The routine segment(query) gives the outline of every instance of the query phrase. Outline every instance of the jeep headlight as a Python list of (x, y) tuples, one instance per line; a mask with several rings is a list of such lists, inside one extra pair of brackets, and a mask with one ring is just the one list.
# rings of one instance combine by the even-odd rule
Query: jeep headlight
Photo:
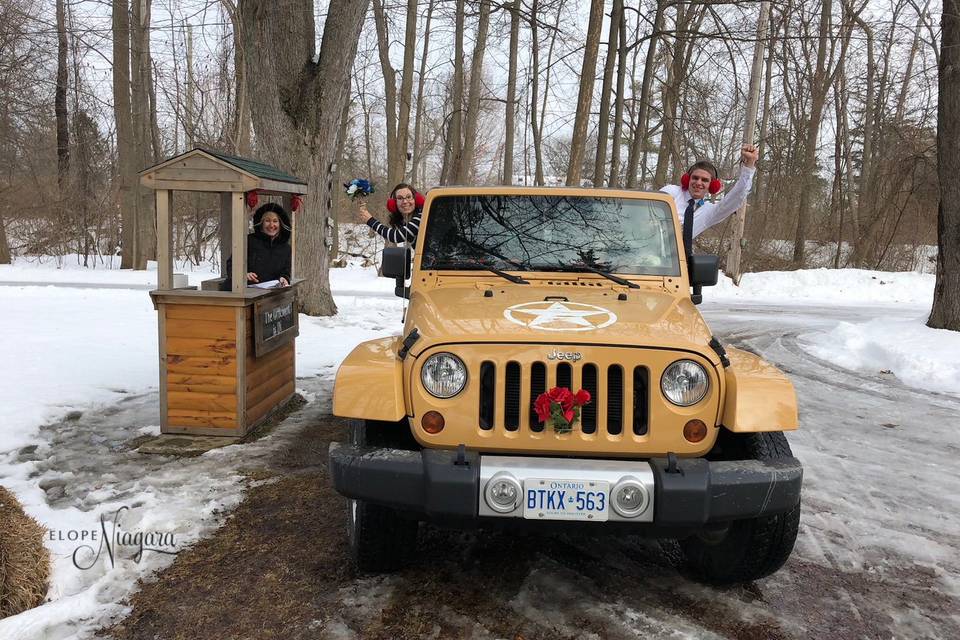
[(464, 389), (467, 379), (467, 370), (462, 360), (453, 354), (444, 352), (435, 354), (427, 358), (421, 370), (421, 380), (424, 387), (430, 394), (438, 398), (449, 398), (458, 394)]
[(703, 399), (709, 388), (709, 378), (704, 367), (698, 363), (691, 360), (678, 360), (667, 367), (661, 377), (661, 389), (665, 397), (673, 404), (684, 407), (694, 405)]

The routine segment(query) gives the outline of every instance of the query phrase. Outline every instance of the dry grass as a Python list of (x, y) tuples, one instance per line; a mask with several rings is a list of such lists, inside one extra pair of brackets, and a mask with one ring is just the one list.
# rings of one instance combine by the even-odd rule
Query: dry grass
[(43, 543), (45, 529), (26, 514), (12, 493), (0, 485), (0, 618), (14, 615), (41, 604), (47, 592), (50, 568), (49, 555)]

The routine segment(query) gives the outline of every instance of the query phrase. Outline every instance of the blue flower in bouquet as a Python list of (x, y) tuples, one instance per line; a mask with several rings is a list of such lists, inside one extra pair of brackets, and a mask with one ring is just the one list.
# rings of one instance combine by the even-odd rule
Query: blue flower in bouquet
[(347, 183), (344, 184), (346, 194), (352, 198), (365, 197), (373, 193), (374, 193), (374, 185), (366, 179), (354, 179)]

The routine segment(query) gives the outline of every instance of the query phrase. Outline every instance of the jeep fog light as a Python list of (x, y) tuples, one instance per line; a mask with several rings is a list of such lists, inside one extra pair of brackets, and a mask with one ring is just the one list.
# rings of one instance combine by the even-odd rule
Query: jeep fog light
[(432, 355), (425, 362), (421, 370), (421, 380), (424, 387), (430, 394), (438, 398), (449, 398), (458, 394), (464, 389), (467, 379), (467, 370), (462, 360), (453, 354), (444, 352)]
[(633, 518), (638, 516), (646, 510), (649, 503), (649, 494), (647, 489), (640, 481), (633, 477), (626, 477), (616, 485), (611, 493), (613, 509), (623, 518)]
[(706, 394), (709, 387), (709, 379), (703, 366), (691, 360), (679, 360), (667, 367), (661, 378), (661, 389), (665, 397), (673, 404), (684, 407), (693, 405), (701, 401)]
[(522, 491), (519, 481), (512, 475), (506, 472), (499, 472), (486, 485), (484, 493), (485, 501), (491, 509), (499, 513), (508, 513), (516, 510), (520, 503)]

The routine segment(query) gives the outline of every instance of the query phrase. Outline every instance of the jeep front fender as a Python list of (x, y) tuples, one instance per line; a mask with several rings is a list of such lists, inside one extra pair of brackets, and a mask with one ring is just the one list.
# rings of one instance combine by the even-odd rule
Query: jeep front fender
[(792, 384), (786, 375), (754, 354), (728, 346), (727, 351), (731, 366), (725, 368), (726, 394), (721, 423), (732, 432), (754, 432), (795, 430), (798, 426), (798, 416), (796, 395)]
[(341, 364), (336, 375), (333, 398), (333, 412), (336, 416), (368, 420), (399, 421), (406, 416), (402, 390), (402, 362), (396, 355), (396, 336), (359, 343)]

